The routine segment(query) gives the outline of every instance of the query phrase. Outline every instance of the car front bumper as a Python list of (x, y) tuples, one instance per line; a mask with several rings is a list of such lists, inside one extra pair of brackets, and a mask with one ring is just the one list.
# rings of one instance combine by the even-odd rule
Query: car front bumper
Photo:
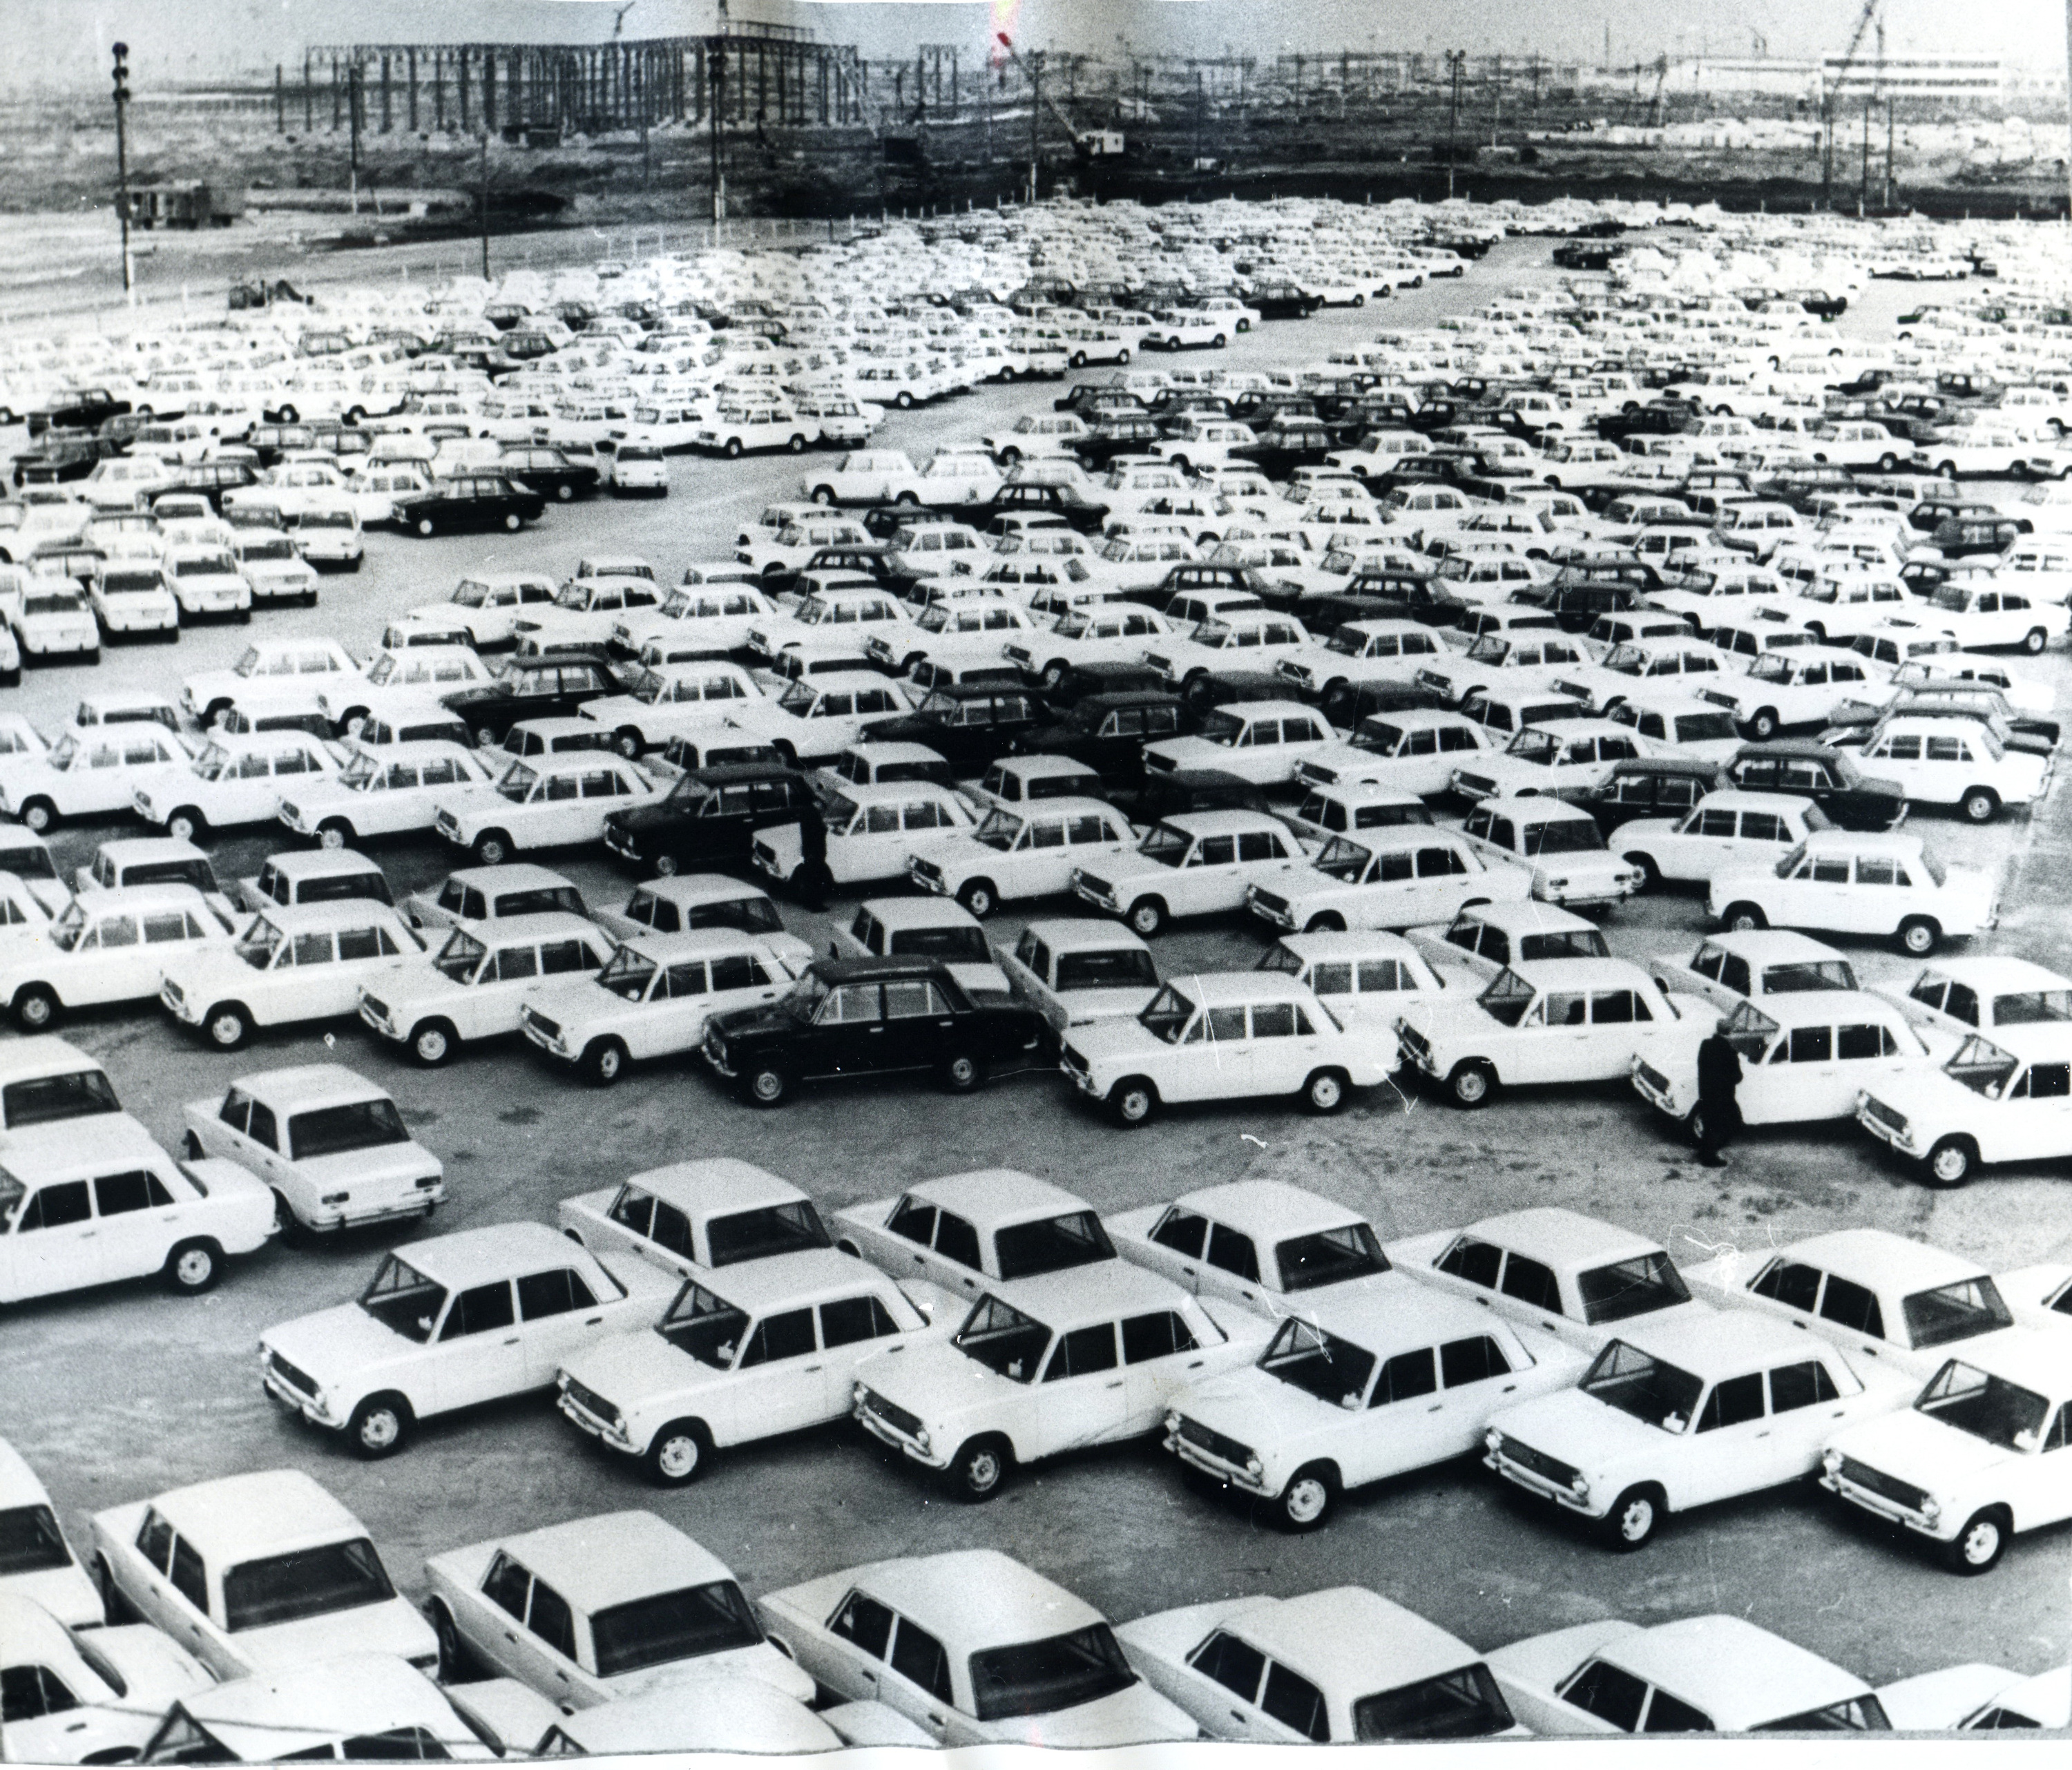
[(1572, 1489), (1507, 1458), (1500, 1452), (1488, 1452), (1482, 1460), (1485, 1467), (1529, 1493), (1554, 1503), (1564, 1509), (1581, 1517), (1601, 1517), (1605, 1514), (1593, 1506), (1587, 1496), (1580, 1496)]
[(902, 1452), (908, 1459), (930, 1468), (939, 1470), (948, 1467), (949, 1456), (938, 1454), (925, 1434), (926, 1444), (874, 1411), (867, 1399), (859, 1399), (852, 1406), (855, 1419), (874, 1437)]
[(1251, 1467), (1237, 1465), (1174, 1431), (1167, 1432), (1162, 1441), (1163, 1448), (1176, 1455), (1182, 1462), (1246, 1493), (1268, 1498), (1279, 1490), (1265, 1479), (1263, 1471), (1256, 1474)]
[(320, 1390), (315, 1396), (306, 1394), (293, 1386), (274, 1368), (274, 1362), (270, 1356), (262, 1361), (262, 1386), (267, 1395), (310, 1423), (334, 1431), (343, 1431), (347, 1421), (334, 1412)]
[(615, 1422), (606, 1421), (578, 1402), (565, 1386), (557, 1395), (557, 1405), (561, 1413), (581, 1431), (623, 1454), (637, 1455), (639, 1450), (626, 1431), (622, 1419)]
[[(1914, 1533), (1941, 1542), (1954, 1540), (1961, 1513), (1942, 1513), (1939, 1508), (1933, 1521), (1919, 1510), (1858, 1484), (1839, 1472), (1823, 1472), (1818, 1478), (1818, 1485), (1827, 1492), (1889, 1522), (1897, 1522)], [(1947, 1531), (1940, 1527), (1944, 1517), (1950, 1517), (1952, 1527)]]

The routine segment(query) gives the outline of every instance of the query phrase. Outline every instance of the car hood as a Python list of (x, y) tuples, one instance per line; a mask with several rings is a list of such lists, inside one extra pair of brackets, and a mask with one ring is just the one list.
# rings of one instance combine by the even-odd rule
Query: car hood
[(522, 1005), (565, 1028), (605, 1013), (622, 1010), (637, 1012), (639, 1004), (631, 1004), (598, 984), (592, 978), (585, 977), (561, 983), (535, 987), (526, 992)]
[(1494, 1416), (1492, 1427), (1594, 1478), (1626, 1464), (1649, 1463), (1659, 1456), (1681, 1437), (1601, 1402), (1574, 1388), (1548, 1394)]
[(1960, 1485), (2003, 1467), (2019, 1455), (1910, 1407), (1848, 1427), (1828, 1440), (1829, 1447), (1885, 1474), (1917, 1485), (1948, 1499)]
[(1128, 1688), (1071, 1708), (986, 1724), (992, 1737), (998, 1741), (1056, 1747), (1116, 1747), (1153, 1741), (1196, 1739), (1199, 1732), (1194, 1721), (1141, 1679)]
[(1289, 1458), (1298, 1459), (1301, 1441), (1349, 1418), (1346, 1412), (1252, 1366), (1188, 1387), (1171, 1403), (1174, 1410), (1256, 1451), (1267, 1448), (1287, 1467)]
[(661, 1395), (676, 1397), (699, 1388), (719, 1385), (729, 1381), (730, 1374), (701, 1363), (669, 1344), (659, 1333), (646, 1331), (613, 1335), (576, 1350), (561, 1367), (569, 1378), (623, 1411)]
[(717, 1679), (726, 1681), (736, 1675), (750, 1677), (801, 1703), (811, 1704), (817, 1692), (812, 1676), (766, 1641), (657, 1665), (608, 1681), (615, 1698), (627, 1698), (673, 1688), (693, 1686)]
[(1510, 1031), (1483, 1010), (1474, 1000), (1414, 1000), (1404, 1004), (1399, 1018), (1429, 1037), (1498, 1036)]
[(1617, 840), (1622, 847), (1647, 841), (1667, 839), (1676, 836), (1683, 819), (1669, 818), (1642, 818), (1629, 820), (1618, 827)]
[(377, 1652), (428, 1663), (437, 1651), (437, 1640), (429, 1623), (404, 1599), (398, 1597), (375, 1604), (239, 1632), (233, 1639), (234, 1651), (262, 1672), (289, 1669), (347, 1653)]
[[(931, 1431), (972, 1412), (994, 1408), (1034, 1395), (1033, 1387), (1000, 1375), (944, 1341), (915, 1345), (901, 1352), (876, 1354), (857, 1366), (857, 1380), (916, 1415)], [(946, 1431), (942, 1435), (947, 1441), (955, 1435)]]
[[(1087, 1025), (1072, 1025), (1068, 1038), (1073, 1049), (1091, 1062), (1135, 1061), (1172, 1049), (1161, 1044), (1133, 1017), (1108, 1015)], [(1078, 992), (1062, 1000), (1075, 1003)]]
[(261, 1337), (261, 1349), (275, 1353), (326, 1388), (336, 1382), (360, 1383), (377, 1370), (405, 1360), (431, 1357), (430, 1348), (419, 1345), (352, 1304), (320, 1311), (267, 1328)]
[(712, 1016), (707, 1023), (709, 1031), (718, 1032), (731, 1042), (749, 1040), (777, 1040), (795, 1036), (803, 1030), (800, 1022), (778, 1004), (731, 1010)]

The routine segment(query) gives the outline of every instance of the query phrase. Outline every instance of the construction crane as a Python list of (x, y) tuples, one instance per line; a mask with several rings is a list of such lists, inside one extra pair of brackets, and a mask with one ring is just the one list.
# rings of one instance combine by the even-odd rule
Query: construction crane
[(1018, 70), (1030, 83), (1036, 101), (1054, 117), (1082, 156), (1091, 158), (1109, 158), (1121, 155), (1127, 149), (1124, 137), (1116, 130), (1081, 130), (1042, 89), (1040, 76), (1025, 63), (1006, 33), (996, 33), (997, 39)]
[(1831, 77), (1823, 80), (1822, 99), (1822, 121), (1823, 140), (1823, 207), (1831, 207), (1835, 161), (1835, 121), (1840, 88), (1854, 64), (1864, 39), (1877, 13), (1881, 0), (1865, 0), (1847, 48)]

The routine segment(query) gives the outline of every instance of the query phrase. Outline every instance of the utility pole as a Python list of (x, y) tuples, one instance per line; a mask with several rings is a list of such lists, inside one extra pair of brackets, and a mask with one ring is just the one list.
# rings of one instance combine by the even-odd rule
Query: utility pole
[(1030, 162), (1029, 199), (1032, 206), (1038, 200), (1039, 190), (1041, 90), (1044, 52), (1038, 50), (1029, 56), (1032, 86)]
[(479, 211), (481, 236), (481, 274), (485, 283), (490, 280), (489, 255), (489, 135), (486, 127), (481, 139), (480, 159)]
[(1886, 101), (1887, 119), (1887, 146), (1883, 208), (1888, 214), (1893, 210), (1895, 195), (1894, 165), (1894, 102), (1889, 97)]
[(126, 43), (119, 42), (113, 44), (113, 80), (117, 140), (118, 169), (118, 212), (121, 235), (122, 286), (126, 298), (134, 295), (134, 270), (130, 239), (130, 199), (126, 162), (126, 109), (130, 97)]
[(1871, 123), (1874, 98), (1867, 95), (1864, 114), (1862, 138), (1862, 164), (1860, 198), (1860, 216), (1867, 211), (1870, 179), (1871, 151)]
[[(718, 0), (719, 41), (713, 46), (710, 59), (712, 92), (711, 129), (711, 179), (714, 245), (717, 245), (719, 225), (724, 218), (726, 204), (722, 155), (722, 129), (725, 91), (726, 40), (729, 32), (728, 0)], [(867, 72), (860, 77), (867, 80)]]
[(350, 135), (350, 174), (351, 209), (352, 215), (358, 215), (358, 185), (359, 180), (361, 89), (361, 68), (356, 58), (348, 68), (347, 107)]
[(1450, 89), (1447, 152), (1447, 181), (1448, 200), (1453, 200), (1455, 192), (1455, 170), (1461, 89), (1466, 57), (1465, 51), (1456, 50), (1447, 54), (1450, 79)]

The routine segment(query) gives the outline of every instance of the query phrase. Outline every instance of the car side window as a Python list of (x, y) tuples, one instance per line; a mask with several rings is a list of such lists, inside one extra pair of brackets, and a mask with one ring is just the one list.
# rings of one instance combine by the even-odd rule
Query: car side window
[(1824, 1365), (1816, 1359), (1772, 1370), (1769, 1374), (1770, 1412), (1774, 1415), (1839, 1398), (1836, 1386)]
[(1241, 1279), (1256, 1282), (1260, 1277), (1256, 1250), (1251, 1238), (1225, 1226), (1211, 1223), (1207, 1255), (1208, 1263)]
[(1830, 1274), (1819, 1304), (1820, 1316), (1873, 1338), (1885, 1338), (1880, 1305), (1875, 1294), (1867, 1287)]
[(171, 1565), (167, 1577), (172, 1585), (197, 1611), (207, 1615), (208, 1608), (205, 1569), (200, 1555), (184, 1538), (177, 1538), (174, 1544)]
[(1725, 957), (1717, 976), (1722, 988), (1745, 996), (1752, 994), (1752, 971), (1749, 960), (1738, 955), (1729, 955)]
[(1765, 1409), (1765, 1390), (1763, 1374), (1757, 1373), (1725, 1380), (1716, 1384), (1700, 1414), (1696, 1429), (1700, 1433), (1745, 1423), (1763, 1418)]
[(87, 1181), (81, 1180), (43, 1186), (18, 1213), (15, 1226), (17, 1234), (68, 1226), (88, 1222), (92, 1214)]
[(158, 1206), (171, 1205), (174, 1201), (158, 1177), (142, 1169), (96, 1177), (93, 1185), (97, 1214), (104, 1218)]
[(1564, 1702), (1598, 1718), (1620, 1731), (1631, 1733), (1637, 1730), (1650, 1688), (1643, 1680), (1602, 1660), (1591, 1661), (1560, 1693)]
[(529, 1321), (595, 1306), (597, 1300), (586, 1279), (574, 1269), (566, 1267), (525, 1275), (516, 1281), (517, 1301), (521, 1318)]
[(1198, 1349), (1198, 1343), (1182, 1315), (1170, 1309), (1123, 1320), (1120, 1327), (1124, 1362), (1132, 1365)]
[(1512, 1252), (1507, 1259), (1501, 1286), (1503, 1294), (1557, 1315), (1562, 1312), (1558, 1280), (1553, 1271), (1547, 1266)]
[(1443, 1384), (1448, 1388), (1463, 1386), (1509, 1374), (1511, 1369), (1507, 1356), (1496, 1340), (1486, 1334), (1445, 1344), (1439, 1349)]
[(526, 1627), (543, 1644), (565, 1658), (574, 1661), (577, 1654), (573, 1613), (568, 1602), (553, 1589), (537, 1579), (534, 1581)]
[(890, 1661), (893, 1670), (945, 1704), (953, 1700), (948, 1657), (939, 1641), (902, 1616), (894, 1640)]
[(1210, 1224), (1204, 1217), (1176, 1205), (1170, 1208), (1153, 1229), (1149, 1239), (1189, 1259), (1200, 1259)]
[(280, 1147), (276, 1117), (273, 1110), (254, 1100), (251, 1106), (247, 1136), (253, 1141), (266, 1148), (278, 1152)]
[(439, 1338), (445, 1342), (512, 1326), (515, 1320), (511, 1283), (507, 1279), (462, 1291), (451, 1306)]
[(1267, 1715), (1313, 1742), (1323, 1743), (1330, 1739), (1329, 1711), (1322, 1691), (1315, 1686), (1277, 1662), (1270, 1663), (1260, 1706)]
[(886, 1222), (889, 1232), (925, 1247), (932, 1244), (937, 1213), (935, 1206), (908, 1197), (900, 1200)]
[(902, 1332), (882, 1301), (874, 1294), (823, 1303), (819, 1308), (821, 1345), (829, 1349)]
[(816, 1349), (813, 1311), (809, 1307), (767, 1316), (757, 1324), (739, 1361), (738, 1369), (745, 1369), (809, 1354)]
[(1266, 1665), (1264, 1653), (1226, 1632), (1218, 1630), (1196, 1650), (1190, 1661), (1193, 1670), (1223, 1687), (1248, 1705), (1257, 1698)]
[(1802, 1263), (1778, 1259), (1761, 1271), (1749, 1286), (1752, 1293), (1770, 1298), (1788, 1308), (1811, 1312), (1814, 1308), (1823, 1275), (1819, 1270)]
[(852, 1592), (829, 1624), (829, 1632), (874, 1658), (884, 1659), (891, 1636), (894, 1614), (886, 1606), (859, 1592)]
[(1105, 1322), (1070, 1331), (1061, 1336), (1044, 1371), (1043, 1381), (1047, 1382), (1114, 1370), (1118, 1363), (1115, 1324)]
[(1435, 1262), (1435, 1268), (1472, 1284), (1493, 1290), (1497, 1287), (1503, 1250), (1494, 1245), (1470, 1237), (1462, 1237)]
[(1429, 1347), (1396, 1355), (1384, 1364), (1375, 1386), (1369, 1406), (1377, 1407), (1435, 1393), (1440, 1386), (1433, 1351)]

